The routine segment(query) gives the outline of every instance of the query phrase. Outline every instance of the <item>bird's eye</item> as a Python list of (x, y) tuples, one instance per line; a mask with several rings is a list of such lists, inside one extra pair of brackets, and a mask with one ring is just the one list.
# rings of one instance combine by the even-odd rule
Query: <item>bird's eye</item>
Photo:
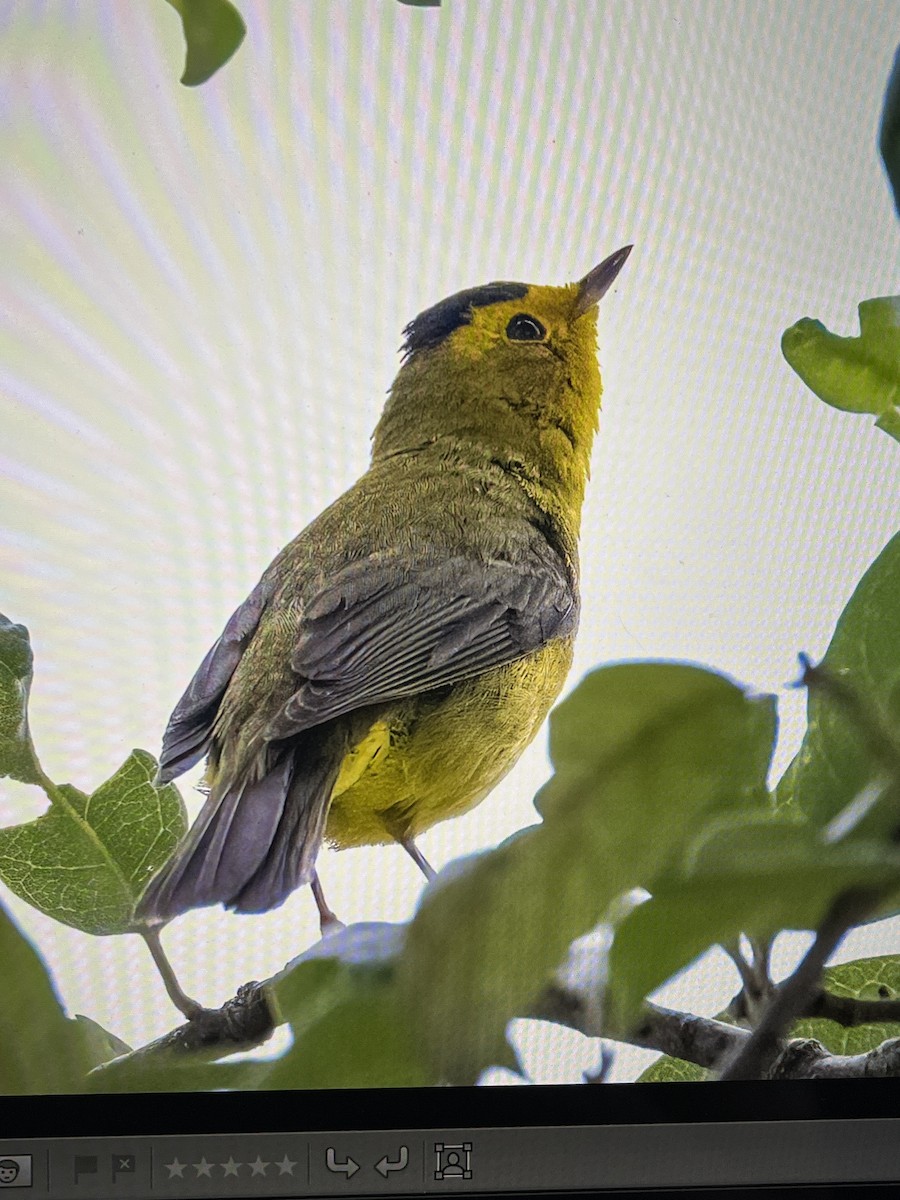
[(506, 334), (510, 340), (523, 341), (542, 341), (546, 336), (546, 331), (543, 325), (534, 317), (524, 313), (519, 313), (514, 316), (507, 325)]

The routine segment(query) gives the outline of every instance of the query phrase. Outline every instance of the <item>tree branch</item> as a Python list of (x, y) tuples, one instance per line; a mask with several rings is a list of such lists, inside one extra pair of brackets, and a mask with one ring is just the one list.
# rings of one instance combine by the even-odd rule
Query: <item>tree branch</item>
[[(722, 1022), (645, 1003), (638, 1021), (629, 1034), (619, 1039), (633, 1045), (656, 1050), (713, 1071), (724, 1061), (748, 1047), (755, 1035), (745, 1029)], [(834, 1055), (814, 1039), (794, 1039), (778, 1047), (765, 1076), (770, 1079), (900, 1077), (900, 1042), (899, 1038), (887, 1041), (867, 1053), (849, 1056)], [(525, 1016), (561, 1024), (591, 1037), (610, 1036), (587, 1015), (596, 1011), (596, 1001), (554, 983), (543, 995), (540, 1000)]]
[(197, 1062), (210, 1061), (228, 1053), (252, 1049), (266, 1041), (274, 1032), (275, 1020), (266, 992), (266, 985), (253, 981), (240, 986), (235, 996), (226, 1001), (220, 1009), (201, 1009), (199, 1015), (152, 1042), (114, 1060), (117, 1068), (127, 1064), (151, 1066), (173, 1056), (192, 1056)]
[[(645, 1003), (642, 1007), (638, 1021), (627, 1035), (617, 1035), (616, 1039), (643, 1048), (658, 1050), (665, 1054), (711, 1069), (725, 1057), (740, 1049), (750, 1038), (750, 1033), (741, 1027)], [(609, 1033), (590, 1015), (597, 1010), (594, 999), (554, 983), (547, 988), (538, 1001), (524, 1016), (556, 1023), (573, 1029), (589, 1037), (608, 1037)]]
[[(143, 1047), (114, 1060), (117, 1068), (129, 1065), (151, 1068), (176, 1056), (192, 1057), (196, 1061), (211, 1061), (229, 1053), (251, 1049), (265, 1042), (275, 1030), (275, 1018), (266, 993), (267, 983), (252, 982), (242, 986), (236, 995), (217, 1010), (203, 1010), (202, 1015)], [(739, 1026), (645, 1003), (632, 1030), (625, 1037), (617, 1033), (617, 1040), (666, 1054), (712, 1071), (747, 1048), (755, 1035)], [(843, 1056), (830, 1054), (821, 1044), (810, 1039), (796, 1039), (778, 1047), (765, 1074), (768, 1079), (900, 1076), (900, 1038), (888, 1041), (866, 1054)], [(553, 982), (523, 1017), (553, 1022), (594, 1038), (610, 1038), (610, 1032), (603, 1027), (597, 995)], [(854, 1015), (866, 1013), (865, 1001), (850, 1001), (846, 1003), (861, 1006)], [(821, 1001), (817, 995), (814, 1002), (828, 1008), (834, 997)], [(102, 1079), (102, 1066), (92, 1074)], [(848, 1016), (852, 1010), (840, 1008)]]
[(846, 1078), (900, 1077), (900, 1038), (886, 1041), (869, 1052), (851, 1056), (831, 1055), (819, 1041), (811, 1039), (794, 1039), (786, 1045), (773, 1065), (768, 1078), (775, 1079), (827, 1078), (831, 1079)]

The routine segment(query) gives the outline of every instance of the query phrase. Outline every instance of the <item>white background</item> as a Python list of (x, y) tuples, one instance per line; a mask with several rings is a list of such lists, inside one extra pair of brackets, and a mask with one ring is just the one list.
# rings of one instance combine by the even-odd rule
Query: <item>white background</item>
[[(859, 300), (899, 291), (900, 240), (874, 141), (883, 90), (900, 30), (900, 4), (517, 0), (445, 0), (441, 10), (416, 10), (385, 0), (240, 5), (249, 33), (235, 59), (202, 89), (183, 89), (180, 20), (165, 3), (20, 4), (0, 5), (0, 611), (31, 628), (37, 665), (32, 707), (34, 735), (49, 775), (91, 790), (137, 745), (156, 752), (168, 713), (209, 644), (275, 552), (366, 468), (369, 436), (396, 368), (401, 327), (416, 313), (454, 290), (498, 278), (557, 284), (577, 278), (628, 240), (636, 249), (601, 311), (602, 418), (582, 532), (584, 616), (570, 685), (602, 661), (655, 656), (705, 662), (783, 698), (780, 770), (803, 733), (802, 697), (785, 693), (800, 650), (819, 656), (856, 581), (900, 523), (900, 448), (865, 419), (832, 412), (810, 395), (780, 357), (780, 333), (802, 315), (853, 334)], [(136, 1044), (169, 1028), (175, 1018), (137, 938), (95, 939), (59, 926), (3, 895), (46, 956), (66, 1003)], [(205, 909), (168, 929), (165, 940), (188, 991), (216, 1005), (246, 979), (267, 977), (318, 936), (314, 906), (306, 888), (276, 912), (248, 919)], [(319, 867), (331, 904), (345, 921), (409, 918), (423, 881), (399, 847), (323, 854)], [(430, 831), (421, 848), (438, 865), (534, 821), (531, 799), (548, 772), (543, 733), (506, 782), (472, 815)], [(535, 1025), (520, 1032), (525, 1063), (541, 1081), (577, 1080), (599, 1051), (576, 1035)], [(713, 954), (662, 993), (665, 1002), (713, 1014), (738, 987), (725, 956)], [(3, 781), (0, 822), (19, 822), (43, 811), (41, 794)], [(899, 949), (898, 923), (874, 926), (841, 949), (844, 958)], [(613, 1078), (630, 1078), (651, 1055), (620, 1053)], [(787, 971), (805, 935), (782, 938), (777, 966)], [(202, 798), (184, 788), (192, 813)]]

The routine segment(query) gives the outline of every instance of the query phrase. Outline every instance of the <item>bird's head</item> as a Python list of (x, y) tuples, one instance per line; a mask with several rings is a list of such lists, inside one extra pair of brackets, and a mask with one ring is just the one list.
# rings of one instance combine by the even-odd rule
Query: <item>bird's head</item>
[(583, 477), (597, 424), (601, 387), (597, 358), (597, 308), (632, 250), (628, 245), (603, 261), (578, 282), (559, 287), (498, 282), (460, 291), (419, 314), (405, 329), (404, 360), (374, 437), (374, 459), (418, 448), (429, 441), (454, 439), (524, 456), (540, 472), (576, 456)]

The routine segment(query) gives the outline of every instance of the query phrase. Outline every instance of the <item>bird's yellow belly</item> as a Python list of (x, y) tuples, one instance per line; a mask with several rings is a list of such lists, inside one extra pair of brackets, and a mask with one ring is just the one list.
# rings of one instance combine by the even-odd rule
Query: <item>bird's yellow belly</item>
[(536, 734), (563, 685), (572, 661), (572, 638), (556, 640), (529, 657), (441, 691), (409, 699), (376, 722), (344, 760), (333, 791), (325, 838), (338, 849), (415, 837), (438, 822), (460, 815), (478, 804), (509, 771)]

